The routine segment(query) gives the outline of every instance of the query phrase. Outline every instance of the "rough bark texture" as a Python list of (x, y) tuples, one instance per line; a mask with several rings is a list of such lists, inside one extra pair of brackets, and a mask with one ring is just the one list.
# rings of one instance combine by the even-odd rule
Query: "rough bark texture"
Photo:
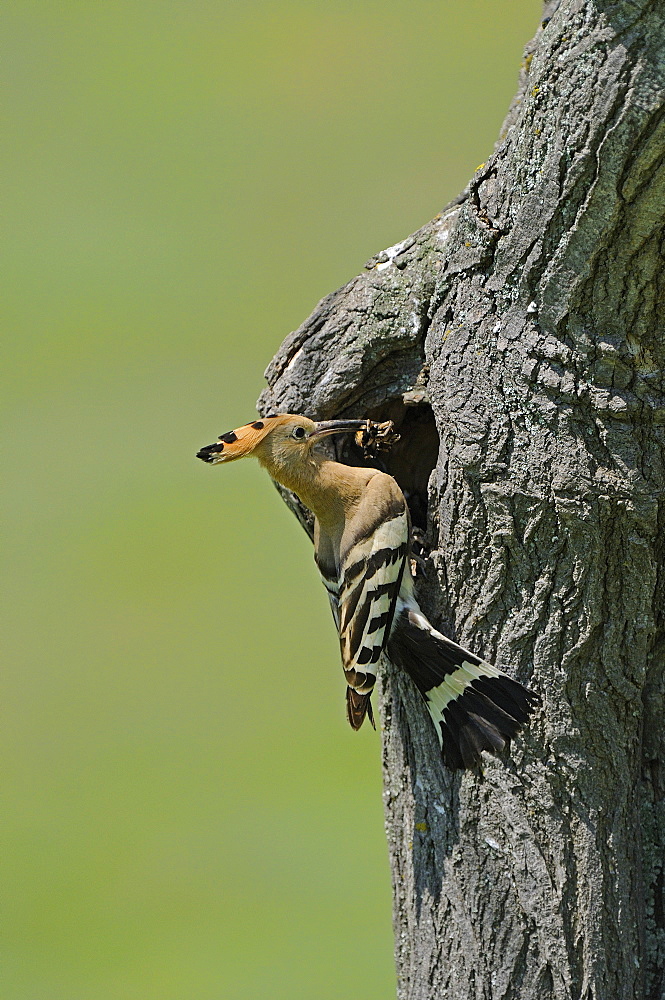
[(287, 339), (270, 367), (261, 410), (291, 410), (314, 416), (394, 416), (405, 436), (386, 464), (408, 494), (416, 523), (426, 532), (426, 567), (417, 584), (420, 602), (436, 624), (542, 693), (543, 709), (506, 759), (488, 759), (484, 774), (446, 772), (427, 715), (408, 681), (386, 663), (382, 691), (386, 821), (394, 881), (396, 954), (400, 998), (467, 1000), (660, 1000), (665, 994), (665, 772), (664, 768), (665, 598), (665, 280), (662, 251), (665, 216), (665, 4), (571, 0), (555, 8), (526, 51), (520, 87), (493, 154), (457, 201), (417, 233), (369, 261), (364, 273), (321, 302), (311, 317)]

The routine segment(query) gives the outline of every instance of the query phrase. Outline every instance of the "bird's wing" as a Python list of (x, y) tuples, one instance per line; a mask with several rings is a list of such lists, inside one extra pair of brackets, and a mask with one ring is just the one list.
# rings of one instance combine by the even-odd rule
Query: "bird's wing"
[(339, 632), (339, 573), (335, 551), (330, 539), (321, 529), (319, 522), (315, 518), (314, 531), (315, 561), (328, 596), (334, 621)]
[(338, 632), (340, 625), (339, 594), (339, 585), (337, 573), (334, 569), (330, 570), (322, 563), (317, 558), (317, 563), (323, 584), (327, 592), (332, 613)]
[[(343, 665), (348, 686), (347, 705), (349, 721), (353, 728), (359, 728), (367, 712), (372, 713), (369, 700), (376, 678), (376, 664), (388, 640), (403, 574), (410, 571), (407, 564), (410, 532), (408, 509), (403, 495), (392, 477), (378, 472), (370, 481), (355, 514), (346, 527), (341, 549), (337, 585), (338, 624)], [(328, 588), (332, 603), (332, 581), (324, 581)]]

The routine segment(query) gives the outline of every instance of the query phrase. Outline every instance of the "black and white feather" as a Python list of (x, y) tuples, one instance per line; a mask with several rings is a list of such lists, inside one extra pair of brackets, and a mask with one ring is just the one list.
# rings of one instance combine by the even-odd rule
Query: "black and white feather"
[(367, 483), (365, 501), (346, 525), (343, 543), (333, 565), (317, 558), (340, 637), (341, 655), (347, 683), (347, 714), (352, 728), (360, 728), (366, 714), (373, 720), (370, 697), (376, 681), (377, 664), (383, 651), (409, 674), (422, 695), (434, 725), (446, 764), (453, 768), (473, 767), (480, 763), (482, 750), (499, 751), (505, 748), (523, 725), (538, 702), (538, 697), (488, 662), (450, 640), (431, 625), (416, 602), (409, 564), (410, 525), (407, 505), (393, 478), (379, 473)]
[(379, 472), (367, 483), (366, 494), (369, 502), (361, 504), (346, 524), (331, 566), (320, 558), (317, 543), (317, 560), (339, 632), (342, 661), (347, 683), (347, 715), (352, 728), (359, 729), (367, 713), (373, 722), (370, 697), (376, 681), (377, 662), (385, 648), (393, 621), (408, 554), (409, 520), (405, 501), (394, 479)]

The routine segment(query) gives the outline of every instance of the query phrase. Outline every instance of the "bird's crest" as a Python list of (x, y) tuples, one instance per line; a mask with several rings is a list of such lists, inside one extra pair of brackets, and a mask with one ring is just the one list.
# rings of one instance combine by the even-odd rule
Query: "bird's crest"
[(275, 428), (289, 419), (289, 414), (262, 418), (220, 435), (217, 441), (203, 448), (197, 453), (197, 457), (209, 463), (214, 464), (236, 460), (249, 455), (266, 436)]

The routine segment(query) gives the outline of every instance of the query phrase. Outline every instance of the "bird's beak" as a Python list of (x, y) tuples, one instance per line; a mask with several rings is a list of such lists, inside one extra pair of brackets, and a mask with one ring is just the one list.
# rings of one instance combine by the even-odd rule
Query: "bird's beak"
[(315, 429), (309, 437), (309, 441), (316, 441), (326, 436), (342, 433), (355, 433), (368, 427), (368, 420), (331, 420), (315, 423)]

